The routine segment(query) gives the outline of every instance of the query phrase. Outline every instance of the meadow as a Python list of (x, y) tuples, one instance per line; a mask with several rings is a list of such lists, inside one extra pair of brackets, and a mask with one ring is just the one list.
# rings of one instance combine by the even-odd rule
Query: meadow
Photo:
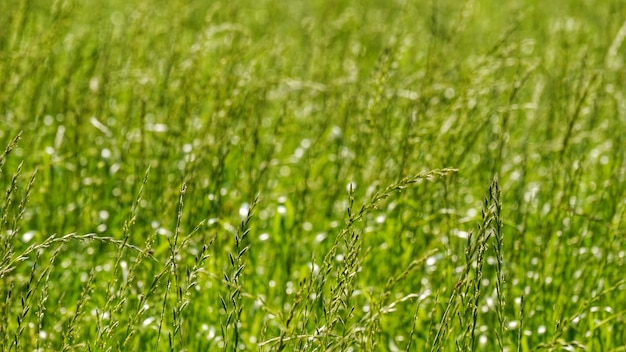
[(626, 351), (626, 89), (626, 11), (621, 0), (591, 1), (318, 0), (158, 1), (17, 0), (0, 2), (0, 149), (0, 188), (0, 351)]

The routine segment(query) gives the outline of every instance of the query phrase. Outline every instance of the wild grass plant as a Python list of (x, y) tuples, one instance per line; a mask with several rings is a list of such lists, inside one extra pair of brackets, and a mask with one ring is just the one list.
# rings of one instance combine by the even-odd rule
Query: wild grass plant
[(0, 349), (7, 351), (248, 350), (271, 351), (554, 351), (565, 350), (620, 351), (626, 347), (624, 280), (626, 199), (624, 48), (626, 14), (620, 1), (431, 1), (427, 2), (354, 0), (294, 2), (276, 0), (139, 2), (133, 1), (0, 1), (0, 145), (0, 228)]

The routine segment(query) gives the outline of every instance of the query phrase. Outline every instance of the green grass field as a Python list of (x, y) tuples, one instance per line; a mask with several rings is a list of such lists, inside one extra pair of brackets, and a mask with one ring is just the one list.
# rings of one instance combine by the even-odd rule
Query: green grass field
[(318, 0), (160, 1), (14, 0), (0, 4), (0, 149), (0, 191), (0, 350), (9, 351), (613, 351), (626, 351), (626, 43), (626, 9), (621, 0), (591, 1)]

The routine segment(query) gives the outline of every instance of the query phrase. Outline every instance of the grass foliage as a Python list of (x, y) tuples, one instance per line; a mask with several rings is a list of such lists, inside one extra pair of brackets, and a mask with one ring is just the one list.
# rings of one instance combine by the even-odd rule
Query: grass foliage
[(0, 189), (0, 317), (0, 351), (250, 350), (269, 351), (621, 351), (626, 345), (625, 241), (626, 197), (626, 76), (624, 71), (626, 15), (621, 1), (422, 1), (326, 0), (158, 1), (17, 0), (0, 2), (0, 139)]

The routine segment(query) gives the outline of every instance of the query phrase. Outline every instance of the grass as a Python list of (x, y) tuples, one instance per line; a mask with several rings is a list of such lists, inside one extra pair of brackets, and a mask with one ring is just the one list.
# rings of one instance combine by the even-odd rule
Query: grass
[(551, 351), (564, 350), (621, 351), (626, 345), (625, 243), (626, 193), (624, 63), (625, 14), (619, 1), (504, 2), (488, 1), (314, 1), (297, 3), (275, 0), (224, 2), (178, 1), (110, 1), (103, 5), (81, 0), (0, 2), (0, 95), (0, 186), (0, 316), (0, 350), (96, 350), (423, 351)]

